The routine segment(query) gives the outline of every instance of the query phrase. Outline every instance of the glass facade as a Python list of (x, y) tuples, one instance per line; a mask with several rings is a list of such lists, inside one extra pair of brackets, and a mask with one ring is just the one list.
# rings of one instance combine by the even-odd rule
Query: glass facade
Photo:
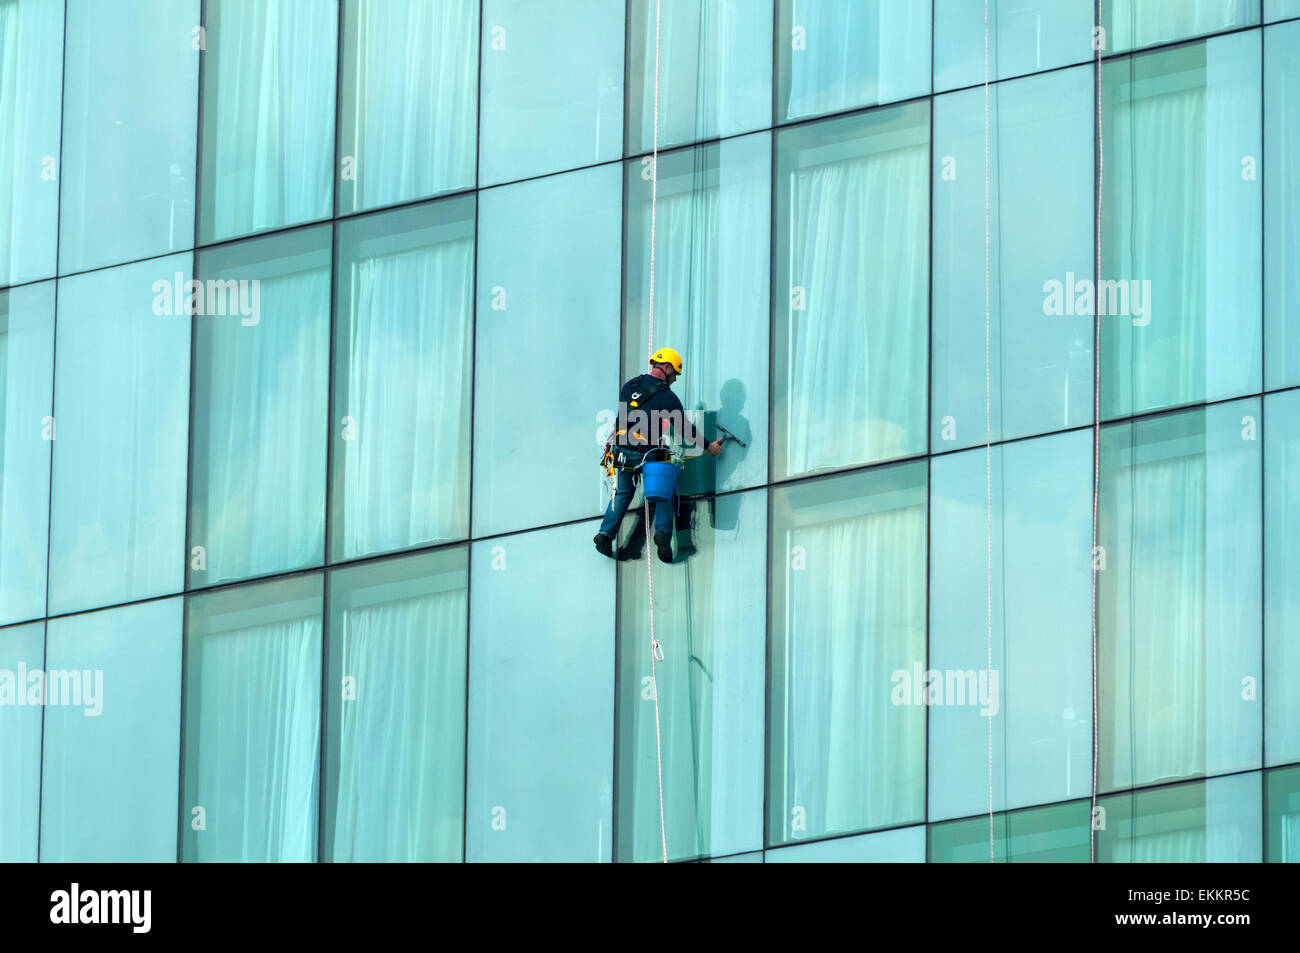
[[(982, 5), (956, 0), (663, 0), (253, 0), (0, 0), (0, 714), (0, 861), (1088, 862), (1300, 862), (1300, 157), (1300, 3), (1277, 0), (989, 0), (987, 79)], [(685, 451), (666, 564), (648, 541), (639, 493), (608, 560), (591, 545), (612, 492), (595, 465), (617, 420), (618, 385), (646, 369), (647, 345), (676, 347), (686, 366), (673, 391), (707, 439), (733, 434), (717, 457)]]

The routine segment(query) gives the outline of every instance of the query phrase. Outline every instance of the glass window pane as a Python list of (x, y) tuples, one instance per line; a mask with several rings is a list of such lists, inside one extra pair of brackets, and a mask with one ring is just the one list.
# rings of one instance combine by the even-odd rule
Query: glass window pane
[(1300, 0), (1264, 0), (1264, 16), (1265, 22), (1272, 22), (1296, 17), (1300, 17)]
[(925, 451), (925, 426), (929, 265), (929, 108), (921, 103), (792, 128), (778, 133), (774, 334), (774, 479), (862, 464)]
[[(1102, 411), (1107, 419), (1171, 406), (1259, 392), (1261, 377), (1261, 199), (1258, 181), (1242, 158), (1261, 155), (1259, 36), (1244, 33), (1143, 55), (1110, 60), (1103, 68), (1105, 166), (1102, 245), (1104, 286), (1095, 298), (1102, 332)], [(1092, 309), (1091, 282), (1074, 292)]]
[(656, 0), (631, 0), (629, 11), (627, 152), (651, 152), (654, 141), (656, 44), (656, 14), (659, 18), (658, 148), (755, 130), (771, 126), (772, 28), (772, 0), (677, 0), (657, 5)]
[(1262, 799), (1260, 772), (1247, 773), (1114, 795), (1099, 800), (1099, 810), (1104, 811), (1104, 824), (1097, 832), (1097, 861), (1109, 863), (1256, 863), (1262, 861)]
[[(762, 847), (764, 658), (766, 519), (766, 491), (759, 491), (683, 502), (676, 518), (674, 566), (655, 565), (654, 579), (656, 635), (664, 656), (652, 678), (646, 568), (641, 559), (620, 564), (620, 669), (618, 861), (654, 861), (662, 858), (654, 697), (658, 690), (666, 831), (670, 859), (728, 854)], [(633, 532), (637, 550), (645, 546), (644, 525)]]
[(175, 862), (176, 852), (182, 634), (182, 599), (174, 598), (51, 620), (48, 624), (47, 668), (43, 766), (41, 860), (60, 862)]
[(345, 0), (344, 16), (339, 175), (340, 209), (353, 211), (393, 204), (475, 185), (479, 5), (477, 0)]
[[(1091, 855), (1089, 821), (1091, 804), (1089, 800), (1065, 803), (995, 814), (993, 856), (996, 862), (1065, 862), (1088, 863)], [(989, 817), (985, 815), (931, 825), (929, 861), (941, 863), (988, 863), (990, 859)]]
[(618, 379), (621, 209), (620, 165), (608, 165), (480, 193), (473, 495), (473, 533), (483, 536), (601, 513), (607, 501), (598, 465), (606, 427), (617, 404)]
[(913, 0), (779, 0), (779, 24), (776, 38), (779, 63), (778, 120), (784, 121), (921, 96), (930, 91), (931, 2)]
[[(989, 28), (988, 71), (992, 81), (1088, 61), (1096, 56), (1090, 45), (1095, 5), (1092, 0), (989, 0), (988, 7)], [(982, 84), (985, 77), (984, 4), (967, 0), (935, 0), (934, 27), (934, 82), (936, 91)]]
[(623, 123), (624, 3), (601, 0), (560, 0), (544, 5), (533, 0), (483, 0), (479, 184), (490, 185), (617, 159), (621, 156)]
[(768, 828), (770, 845), (827, 835), (919, 822), (925, 811), (925, 713), (922, 706), (893, 704), (891, 675), (925, 657), (926, 599), (926, 464), (917, 462), (780, 487), (772, 491), (770, 586), (769, 755)]
[[(660, 155), (657, 192), (655, 269), (655, 347), (670, 346), (682, 353), (684, 373), (674, 387), (692, 421), (710, 441), (721, 436), (718, 427), (725, 428), (739, 439), (727, 442), (719, 459), (698, 454), (683, 473), (678, 491), (684, 494), (722, 492), (765, 482), (767, 455), (768, 328), (770, 268), (770, 137), (766, 133)], [(627, 187), (624, 377), (629, 379), (647, 371), (651, 182), (647, 180), (649, 165), (635, 159), (626, 165)]]
[(330, 554), (336, 560), (466, 537), (469, 517), (470, 381), (473, 310), (475, 202), (471, 196), (341, 222), (338, 227), (339, 259), (334, 363), (333, 468)]
[(330, 302), (330, 226), (324, 226), (200, 251), (197, 270), (202, 283), (203, 311), (194, 321), (195, 349), (189, 586), (202, 586), (323, 563)]
[(45, 614), (48, 543), (51, 453), (56, 425), (52, 415), (55, 287), (54, 281), (0, 291), (0, 422), (3, 427), (0, 446), (0, 604), (0, 624), (37, 618)]
[(1260, 23), (1260, 0), (1101, 0), (1102, 22), (1107, 31), (1107, 49), (1112, 52), (1134, 49)]
[(993, 797), (998, 810), (1079, 798), (1091, 791), (1091, 575), (1090, 571), (1092, 438), (1086, 430), (993, 447), (990, 454), (992, 506), (993, 668), (988, 674), (986, 455), (983, 448), (934, 458), (931, 473), (931, 628), (928, 666), (916, 665), (894, 684), (906, 702), (929, 705), (929, 820), (957, 817), (988, 811), (988, 718), (993, 718)]
[(1099, 783), (1102, 790), (1260, 767), (1262, 712), (1248, 689), (1259, 683), (1261, 656), (1261, 456), (1257, 430), (1260, 413), (1259, 400), (1246, 400), (1105, 427), (1102, 434), (1099, 531), (1106, 567), (1098, 573), (1099, 677), (1101, 686)]
[(764, 855), (762, 851), (757, 851), (748, 853), (732, 855), (725, 857), (712, 858), (706, 861), (708, 863), (764, 863)]
[[(1093, 150), (1094, 72), (1087, 66), (997, 84), (990, 95), (989, 387), (992, 441), (1088, 424), (1093, 417), (1093, 329), (1091, 316), (1053, 313), (1044, 295), (1050, 282), (1072, 282), (1073, 277), (1093, 274)], [(985, 218), (984, 95), (982, 87), (936, 98), (934, 110), (933, 361), (932, 446), (946, 449), (983, 443), (985, 437)]]
[(205, 7), (206, 45), (203, 70), (200, 238), (205, 243), (328, 217), (333, 209), (333, 181), (338, 0), (207, 0)]
[(1300, 578), (1300, 390), (1266, 396), (1264, 406), (1266, 425), (1264, 433), (1265, 552), (1264, 556), (1265, 578), (1265, 765), (1300, 761), (1300, 588), (1294, 582)]
[[(607, 861), (611, 858), (614, 649), (614, 565), (592, 553), (590, 540), (598, 524), (592, 521), (474, 544), (470, 562), (473, 581), (471, 597), (467, 860), (477, 861)], [(576, 559), (557, 572), (557, 559)]]
[(31, 681), (32, 676), (44, 671), (45, 622), (0, 629), (0, 760), (6, 767), (0, 780), (0, 862), (37, 862), (42, 718), (39, 690)]
[(0, 141), (0, 225), (0, 287), (55, 275), (58, 213), (58, 168), (62, 90), (64, 0), (9, 0), (0, 4), (0, 127), (7, 131)]
[(468, 552), (459, 547), (331, 572), (329, 581), (328, 690), (325, 760), (326, 785), (323, 859), (335, 861), (378, 862), (458, 861), (462, 860)]
[(1267, 28), (1264, 32), (1264, 92), (1265, 208), (1265, 359), (1266, 388), (1300, 385), (1300, 268), (1295, 267), (1300, 258), (1300, 149), (1300, 21)]
[(926, 829), (923, 825), (850, 837), (841, 837), (765, 851), (766, 863), (925, 862)]
[[(316, 859), (320, 737), (322, 577), (312, 574), (189, 597), (185, 685), (184, 811), (190, 822), (182, 825), (183, 859), (187, 861), (250, 862), (309, 862)], [(201, 816), (206, 826), (196, 831), (194, 820)]]
[(55, 410), (60, 429), (54, 447), (49, 601), (52, 614), (177, 592), (182, 588), (191, 324), (182, 293), (190, 279), (192, 256), (188, 253), (62, 279), (59, 284)]
[(1266, 772), (1267, 838), (1267, 854), (1265, 859), (1269, 862), (1300, 863), (1300, 766)]
[(194, 180), (197, 126), (198, 52), (193, 32), (199, 23), (200, 0), (68, 0), (61, 179), (62, 183), (59, 272), (65, 274), (192, 247), (194, 235)]

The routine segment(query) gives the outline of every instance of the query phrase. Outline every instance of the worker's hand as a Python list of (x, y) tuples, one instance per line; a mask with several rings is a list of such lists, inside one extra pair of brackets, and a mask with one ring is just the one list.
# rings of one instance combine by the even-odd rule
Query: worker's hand
[(722, 447), (722, 441), (719, 439), (708, 445), (706, 449), (709, 455), (716, 457), (721, 453)]

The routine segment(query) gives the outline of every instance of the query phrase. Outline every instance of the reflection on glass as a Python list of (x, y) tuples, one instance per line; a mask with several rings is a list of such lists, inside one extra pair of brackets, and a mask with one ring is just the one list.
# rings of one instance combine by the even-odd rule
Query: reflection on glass
[(604, 444), (602, 411), (616, 413), (618, 388), (621, 204), (620, 165), (611, 165), (480, 192), (473, 494), (473, 533), (481, 536), (575, 519), (602, 512), (608, 499), (602, 488), (598, 460)]
[(605, 0), (565, 0), (543, 5), (533, 0), (483, 0), (481, 55), (482, 59), (479, 184), (490, 185), (619, 159), (621, 153), (623, 123), (624, 3)]
[(1266, 766), (1300, 761), (1300, 589), (1294, 582), (1300, 575), (1300, 390), (1265, 396), (1264, 471), (1265, 670), (1267, 682), (1264, 694)]
[(34, 619), (45, 615), (49, 517), (51, 452), (56, 431), (52, 413), (55, 285), (53, 281), (0, 291), (0, 443), (0, 623)]
[[(1093, 274), (1093, 72), (1086, 66), (997, 84), (990, 96), (989, 388), (992, 441), (1085, 425), (1091, 421), (1093, 404), (1093, 320), (1089, 314), (1056, 313), (1044, 292), (1047, 285)], [(982, 443), (986, 437), (984, 185), (984, 96), (982, 88), (936, 97), (934, 109), (934, 230), (931, 448), (945, 450)]]
[[(662, 859), (654, 694), (659, 698), (666, 829), (669, 859), (728, 854), (762, 847), (762, 826), (766, 491), (757, 491), (683, 503), (677, 515), (674, 565), (654, 567), (656, 634), (665, 658), (656, 664), (657, 682), (651, 675), (649, 612), (644, 561), (624, 561), (620, 567), (620, 663), (618, 861), (651, 861)], [(640, 558), (654, 557), (653, 547), (645, 550), (642, 532)]]
[(1261, 0), (1101, 0), (1101, 22), (1107, 32), (1107, 51), (1116, 52), (1154, 45), (1260, 23)]
[(63, 612), (177, 592), (182, 587), (191, 326), (181, 293), (191, 277), (192, 255), (183, 254), (62, 279), (59, 283), (55, 407), (59, 438), (54, 442), (50, 569), (50, 612)]
[(182, 635), (182, 599), (173, 598), (50, 620), (46, 664), (51, 673), (45, 710), (40, 860), (57, 862), (175, 862), (176, 850)]
[[(1093, 0), (989, 0), (988, 70), (991, 82), (1087, 61), (1096, 57), (1091, 45), (1094, 10)], [(934, 82), (936, 91), (983, 84), (985, 76), (984, 4), (967, 0), (934, 0)]]
[(19, 678), (19, 672), (44, 671), (45, 622), (0, 629), (0, 671), (12, 673), (14, 695), (0, 710), (0, 762), (7, 767), (0, 779), (0, 817), (5, 821), (0, 826), (0, 863), (33, 863), (37, 861), (41, 763), (42, 708), (40, 704), (30, 704), (32, 686), (28, 678)]
[[(1090, 799), (995, 814), (993, 822), (993, 862), (1061, 862), (1088, 863), (1091, 855), (1089, 820), (1091, 804)], [(929, 861), (952, 863), (988, 863), (990, 859), (990, 826), (988, 814), (937, 824), (930, 827)]]
[(192, 34), (200, 22), (200, 0), (136, 0), (112, 3), (101, 0), (68, 0), (62, 134), (60, 182), (59, 274), (67, 274), (105, 265), (193, 247), (199, 51)]
[(928, 669), (940, 674), (942, 691), (928, 711), (929, 820), (938, 820), (987, 812), (989, 805), (988, 728), (993, 725), (993, 797), (998, 810), (1080, 797), (1091, 792), (1091, 576), (1090, 571), (1092, 439), (1086, 430), (992, 447), (990, 458), (992, 518), (993, 666), (989, 675), (986, 620), (988, 593), (987, 563), (986, 454), (982, 448), (933, 458), (931, 476), (930, 593), (931, 621)]
[(599, 523), (593, 521), (474, 543), (471, 558), (469, 741), (467, 807), (467, 859), (471, 861), (610, 861), (613, 790), (614, 566), (592, 551), (590, 541)]

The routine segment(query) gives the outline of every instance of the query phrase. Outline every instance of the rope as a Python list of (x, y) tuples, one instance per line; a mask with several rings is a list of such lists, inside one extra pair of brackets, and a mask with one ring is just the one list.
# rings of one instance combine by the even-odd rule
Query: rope
[[(648, 351), (653, 356), (654, 326), (655, 262), (657, 195), (657, 174), (659, 99), (659, 78), (661, 26), (661, 0), (656, 0), (653, 127), (651, 176), (652, 190), (648, 316)], [(653, 585), (653, 557), (647, 544), (646, 555), (650, 624), (652, 679), (655, 719), (659, 809), (662, 855), (662, 863), (667, 863), (667, 850), (663, 778), (661, 726), (657, 677), (657, 661), (663, 658), (662, 648), (656, 638)], [(644, 522), (648, 542), (652, 537), (649, 501), (645, 498), (643, 481)]]
[[(987, 669), (991, 678), (993, 653), (992, 590), (992, 517), (991, 494), (991, 276), (990, 227), (990, 141), (989, 6), (987, 0), (984, 3), (984, 134), (985, 190), (984, 224), (985, 228), (985, 348), (986, 444), (986, 495)], [(989, 847), (989, 862), (995, 862), (993, 767), (993, 719), (990, 712), (987, 722)]]

